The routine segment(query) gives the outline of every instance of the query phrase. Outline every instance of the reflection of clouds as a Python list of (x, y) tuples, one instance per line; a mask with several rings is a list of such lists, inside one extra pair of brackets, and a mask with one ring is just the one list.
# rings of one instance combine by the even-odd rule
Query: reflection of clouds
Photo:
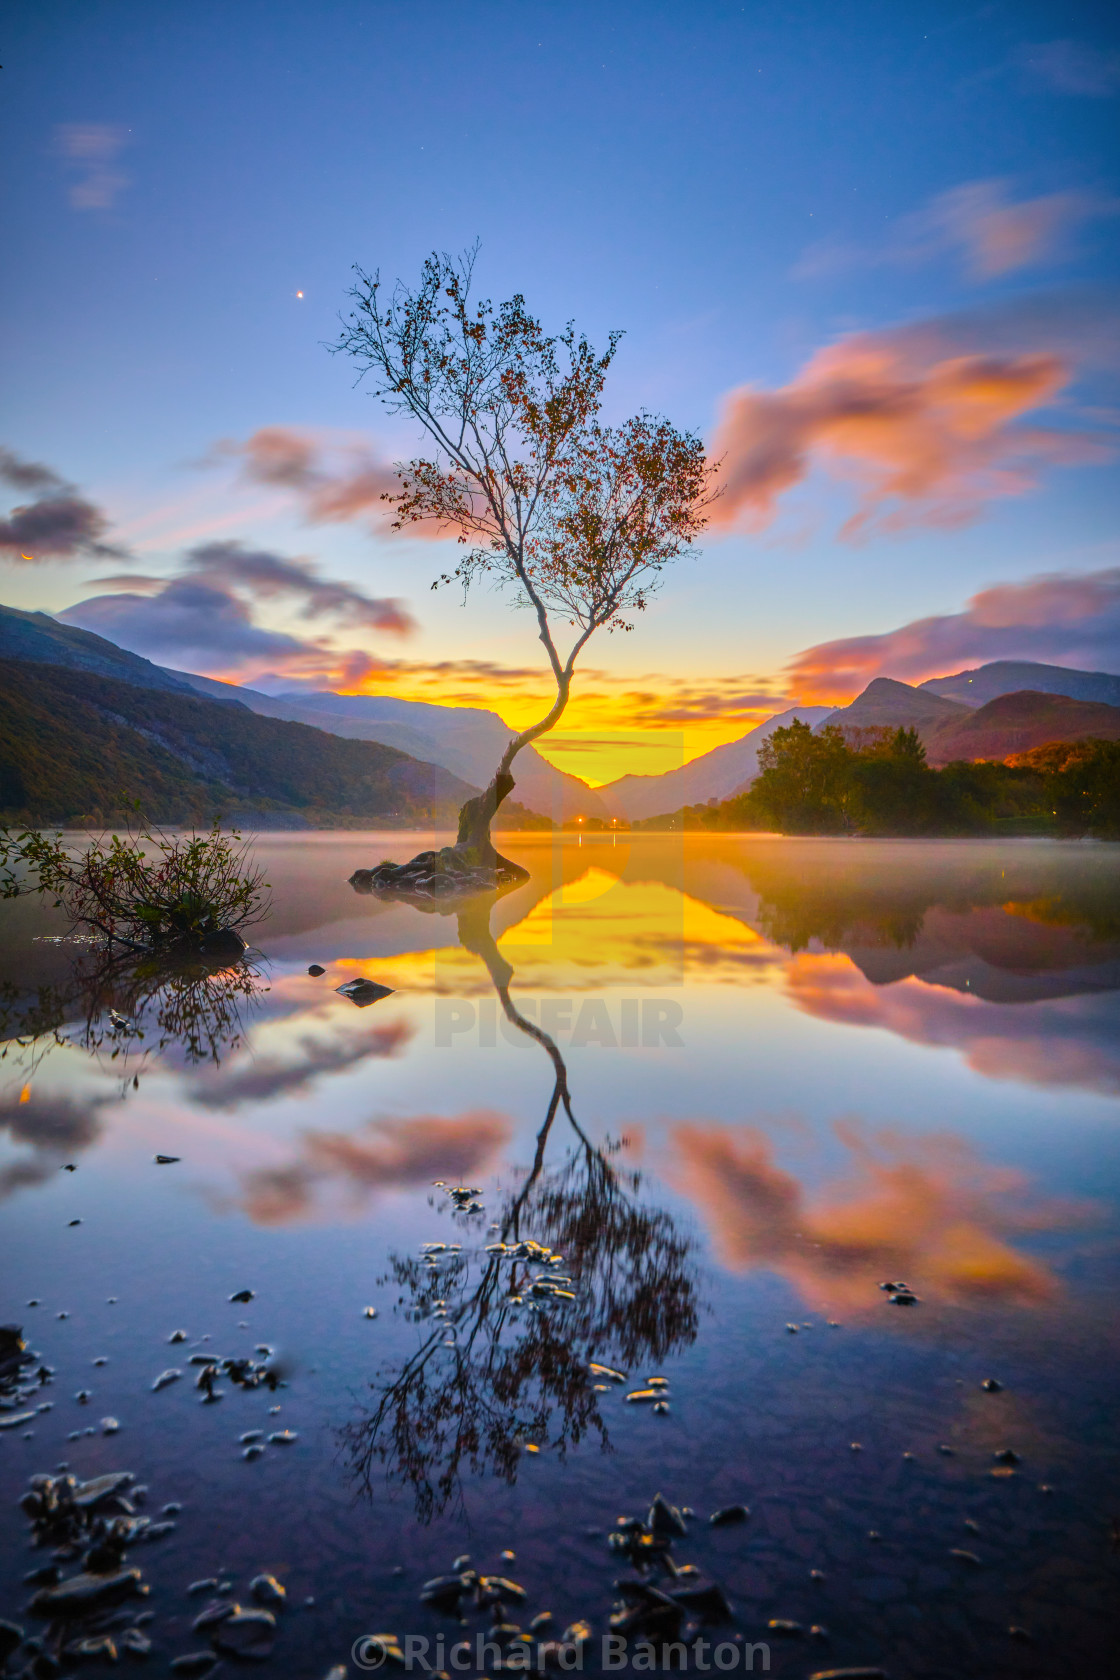
[(205, 1108), (229, 1110), (248, 1102), (263, 1101), (302, 1092), (316, 1076), (348, 1070), (368, 1059), (395, 1057), (411, 1039), (414, 1029), (405, 1022), (395, 1022), (358, 1032), (343, 1040), (322, 1040), (309, 1035), (298, 1040), (299, 1058), (288, 1062), (275, 1057), (262, 1057), (230, 1070), (209, 1070), (191, 1083), (190, 1098)]
[(0, 1171), (0, 1200), (19, 1189), (46, 1182), (59, 1168), (62, 1158), (89, 1148), (100, 1136), (101, 1120), (98, 1110), (107, 1097), (80, 1102), (64, 1096), (42, 1096), (32, 1093), (28, 1098), (0, 1104), (0, 1134), (6, 1131), (14, 1143), (30, 1148), (32, 1155), (15, 1161)]
[(914, 1043), (960, 1049), (973, 1070), (986, 1076), (1046, 1086), (1077, 1086), (1107, 1094), (1120, 1092), (1120, 1045), (1117, 1041), (1115, 1004), (1104, 994), (1011, 1005), (992, 1004), (911, 978), (883, 987), (873, 986), (846, 957), (802, 953), (787, 967), (787, 986), (796, 1004), (808, 1014), (843, 1025), (879, 1027)]
[(308, 1131), (303, 1134), (297, 1158), (282, 1166), (252, 1170), (242, 1177), (240, 1205), (254, 1223), (273, 1225), (290, 1223), (313, 1216), (319, 1189), (342, 1188), (359, 1208), (377, 1191), (415, 1188), (431, 1183), (434, 1176), (455, 1179), (482, 1172), (512, 1134), (509, 1118), (493, 1110), (478, 1109), (456, 1117), (418, 1116), (395, 1120), (374, 1120), (355, 1132)]
[(1085, 1211), (1062, 1202), (1024, 1202), (1022, 1175), (982, 1163), (963, 1140), (942, 1134), (916, 1138), (893, 1132), (867, 1133), (849, 1122), (834, 1129), (850, 1156), (850, 1172), (810, 1198), (796, 1178), (773, 1163), (771, 1141), (757, 1129), (694, 1125), (679, 1126), (673, 1136), (683, 1188), (702, 1206), (720, 1259), (732, 1270), (766, 1267), (789, 1277), (808, 1301), (871, 1311), (882, 1305), (877, 1283), (898, 1276), (928, 1296), (968, 1302), (997, 1301), (1030, 1304), (1047, 1299), (1057, 1288), (1047, 1268), (1012, 1247), (1013, 1236), (1079, 1221)]

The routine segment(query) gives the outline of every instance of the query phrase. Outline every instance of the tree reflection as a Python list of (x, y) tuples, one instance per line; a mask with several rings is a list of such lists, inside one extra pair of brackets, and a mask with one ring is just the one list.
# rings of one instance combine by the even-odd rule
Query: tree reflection
[[(639, 1198), (640, 1176), (617, 1163), (618, 1145), (599, 1148), (586, 1136), (574, 1113), (566, 1066), (555, 1041), (518, 1011), (509, 993), (513, 975), (490, 930), (491, 896), (458, 907), (460, 943), (484, 961), (509, 1022), (543, 1047), (553, 1067), (553, 1085), (529, 1170), (520, 1186), (506, 1197), (484, 1241), (480, 1214), (460, 1214), (463, 1240), (417, 1258), (392, 1255), (389, 1276), (401, 1288), (401, 1309), (423, 1329), (417, 1350), (375, 1387), (376, 1404), (342, 1432), (353, 1475), (370, 1496), (375, 1467), (412, 1488), (419, 1518), (427, 1522), (461, 1496), (463, 1473), (492, 1474), (513, 1483), (524, 1450), (547, 1447), (561, 1455), (590, 1434), (608, 1451), (610, 1439), (590, 1361), (628, 1366), (661, 1359), (696, 1338), (699, 1312), (691, 1242), (666, 1211), (648, 1206)], [(570, 1145), (562, 1160), (548, 1166), (547, 1152), (561, 1114)]]
[(253, 1004), (265, 990), (263, 965), (247, 956), (232, 963), (197, 954), (175, 960), (152, 955), (138, 960), (133, 953), (111, 956), (100, 949), (79, 957), (65, 983), (40, 987), (30, 993), (7, 981), (0, 988), (0, 1060), (14, 1053), (25, 1072), (37, 1069), (44, 1055), (56, 1047), (75, 1046), (135, 1086), (148, 1063), (177, 1053), (185, 1065), (217, 1064), (243, 1042)]

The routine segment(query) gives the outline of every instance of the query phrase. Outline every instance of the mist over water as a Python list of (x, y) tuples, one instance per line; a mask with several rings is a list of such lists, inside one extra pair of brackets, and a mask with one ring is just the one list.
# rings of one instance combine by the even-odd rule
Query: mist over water
[[(656, 1492), (696, 1513), (673, 1555), (722, 1586), (734, 1614), (721, 1638), (767, 1642), (778, 1675), (873, 1663), (895, 1676), (1079, 1674), (1106, 1652), (1120, 1496), (1112, 1415), (1120, 1362), (1114, 1304), (1120, 1266), (1120, 847), (1084, 844), (787, 840), (761, 836), (504, 836), (502, 846), (531, 879), (495, 902), (424, 910), (351, 889), (352, 870), (416, 852), (418, 836), (345, 833), (260, 839), (275, 904), (246, 963), (181, 972), (105, 969), (50, 910), (26, 900), (0, 906), (0, 1311), (56, 1373), (31, 1424), (0, 1431), (0, 1613), (29, 1625), (23, 1576), (50, 1555), (32, 1551), (18, 1502), (30, 1476), (66, 1462), (79, 1478), (127, 1468), (149, 1488), (149, 1509), (183, 1501), (173, 1534), (128, 1555), (145, 1570), (157, 1663), (200, 1646), (190, 1582), (273, 1574), (288, 1587), (272, 1668), (314, 1680), (375, 1632), (474, 1638), (419, 1595), (459, 1555), (526, 1588), (519, 1624), (543, 1609), (604, 1634), (626, 1560), (608, 1549), (619, 1515), (644, 1516)], [(189, 1359), (264, 1360), (271, 1380), (218, 1380), (222, 1402), (203, 1404)], [(336, 990), (364, 976), (392, 993), (363, 1009)], [(242, 1434), (295, 1433), (246, 1461)], [(742, 1501), (747, 1522), (710, 1529), (708, 1513)], [(663, 1376), (665, 1402), (626, 1400)], [(184, 1375), (153, 1393), (165, 1367)]]

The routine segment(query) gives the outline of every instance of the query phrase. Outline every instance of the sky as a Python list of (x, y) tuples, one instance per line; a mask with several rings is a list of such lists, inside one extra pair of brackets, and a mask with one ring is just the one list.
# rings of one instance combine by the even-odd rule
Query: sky
[(878, 674), (915, 682), (1001, 657), (1120, 672), (1118, 497), (1120, 15), (1103, 4), (851, 1), (574, 3), (207, 0), (45, 0), (9, 11), (2, 54), (3, 206), (0, 601), (61, 614), (163, 664), (272, 688), (325, 687), (492, 708), (522, 727), (548, 706), (549, 684), (531, 619), (491, 592), (432, 591), (454, 545), (391, 532), (379, 494), (419, 438), (355, 386), (352, 366), (329, 352), (357, 265), (412, 282), (428, 252), (478, 246), (477, 287), (497, 300), (519, 291), (550, 331), (572, 318), (597, 344), (623, 329), (604, 404), (612, 423), (645, 408), (704, 438), (724, 486), (708, 529), (627, 634), (595, 638), (548, 757), (592, 782), (674, 767), (792, 704), (847, 699)]

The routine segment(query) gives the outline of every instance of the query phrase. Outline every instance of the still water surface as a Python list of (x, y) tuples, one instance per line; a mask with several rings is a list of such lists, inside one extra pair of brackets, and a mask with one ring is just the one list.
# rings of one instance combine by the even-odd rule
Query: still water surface
[[(34, 1472), (130, 1470), (149, 1490), (146, 1514), (181, 1500), (174, 1533), (128, 1552), (151, 1587), (153, 1667), (203, 1647), (187, 1585), (217, 1575), (244, 1604), (249, 1578), (268, 1571), (288, 1588), (270, 1671), (317, 1680), (367, 1632), (472, 1638), (487, 1619), (470, 1610), (467, 1628), (418, 1600), (421, 1584), (461, 1556), (526, 1588), (506, 1619), (524, 1625), (540, 1610), (604, 1633), (628, 1561), (607, 1543), (620, 1514), (643, 1516), (656, 1492), (697, 1513), (672, 1555), (723, 1586), (734, 1615), (712, 1640), (767, 1643), (776, 1675), (876, 1663), (896, 1678), (1103, 1673), (1116, 1581), (1120, 1078), (1120, 848), (1042, 843), (784, 841), (765, 837), (505, 838), (505, 849), (532, 873), (525, 887), (459, 917), (354, 892), (352, 869), (413, 854), (425, 837), (347, 834), (261, 839), (275, 901), (247, 966), (185, 979), (101, 974), (49, 910), (26, 901), (0, 906), (5, 1058), (0, 1064), (0, 1311), (56, 1373), (30, 1426), (0, 1430), (0, 1611), (32, 1628), (23, 1576), (44, 1560), (16, 1503)], [(197, 1353), (265, 1360), (283, 1386), (217, 1381), (220, 1403), (196, 1389)], [(361, 1008), (335, 989), (363, 975), (393, 991)], [(253, 1429), (296, 1434), (246, 1461), (240, 1436)], [(709, 1512), (742, 1501), (749, 1521), (711, 1529)], [(491, 1252), (527, 1238), (564, 1262)], [(625, 1399), (661, 1376), (669, 1406)], [(918, 1301), (897, 1305), (881, 1283), (907, 1283)], [(436, 1181), (474, 1191), (464, 1212)], [(591, 1360), (625, 1373), (623, 1385), (588, 1370)]]

